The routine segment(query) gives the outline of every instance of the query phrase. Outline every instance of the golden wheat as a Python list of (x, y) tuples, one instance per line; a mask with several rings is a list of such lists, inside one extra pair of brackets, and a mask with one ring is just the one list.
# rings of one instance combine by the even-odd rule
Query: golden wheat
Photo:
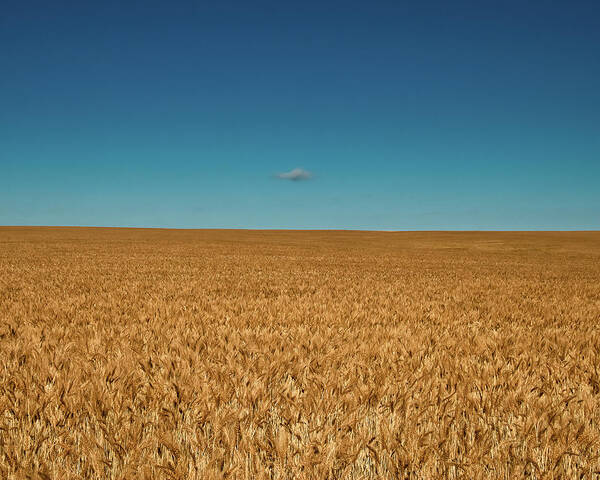
[(204, 231), (50, 228), (1, 228), (0, 233), (0, 478), (81, 479), (176, 478), (302, 479), (373, 478), (435, 479), (593, 478), (600, 470), (600, 233), (414, 233)]

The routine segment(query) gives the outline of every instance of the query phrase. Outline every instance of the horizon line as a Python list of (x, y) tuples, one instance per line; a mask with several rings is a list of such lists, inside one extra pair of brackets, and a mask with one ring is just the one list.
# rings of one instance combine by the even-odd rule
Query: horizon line
[(270, 232), (300, 231), (311, 232), (317, 231), (326, 232), (355, 232), (408, 233), (445, 233), (457, 232), (472, 233), (482, 232), (495, 233), (567, 233), (600, 233), (600, 228), (596, 229), (574, 229), (570, 228), (548, 229), (478, 229), (465, 228), (445, 229), (384, 229), (350, 228), (308, 227), (301, 227), (297, 228), (283, 227), (276, 228), (268, 227), (176, 227), (154, 226), (116, 226), (94, 225), (0, 225), (0, 229), (11, 228), (53, 228), (98, 229), (150, 230), (163, 230), (206, 231), (213, 231), (217, 230)]

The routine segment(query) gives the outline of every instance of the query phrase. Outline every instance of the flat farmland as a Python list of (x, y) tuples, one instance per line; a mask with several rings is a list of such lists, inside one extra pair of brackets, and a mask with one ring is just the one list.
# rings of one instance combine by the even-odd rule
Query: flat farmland
[(0, 228), (0, 478), (83, 479), (169, 478), (174, 479), (425, 479), (600, 478), (600, 232), (397, 232), (190, 230), (4, 227)]

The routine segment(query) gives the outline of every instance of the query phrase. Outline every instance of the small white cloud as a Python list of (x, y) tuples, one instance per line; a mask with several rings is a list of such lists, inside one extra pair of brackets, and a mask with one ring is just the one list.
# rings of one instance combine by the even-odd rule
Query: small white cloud
[(313, 177), (312, 173), (308, 171), (301, 168), (295, 168), (290, 171), (277, 174), (277, 178), (287, 180), (296, 181), (307, 180)]

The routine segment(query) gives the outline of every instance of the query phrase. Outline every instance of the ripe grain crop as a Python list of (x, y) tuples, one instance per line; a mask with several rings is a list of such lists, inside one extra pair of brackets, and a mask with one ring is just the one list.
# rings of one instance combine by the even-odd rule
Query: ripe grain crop
[(0, 478), (81, 479), (169, 478), (174, 479), (428, 479), (597, 478), (600, 471), (600, 233), (416, 233), (163, 230), (4, 227), (0, 229)]

